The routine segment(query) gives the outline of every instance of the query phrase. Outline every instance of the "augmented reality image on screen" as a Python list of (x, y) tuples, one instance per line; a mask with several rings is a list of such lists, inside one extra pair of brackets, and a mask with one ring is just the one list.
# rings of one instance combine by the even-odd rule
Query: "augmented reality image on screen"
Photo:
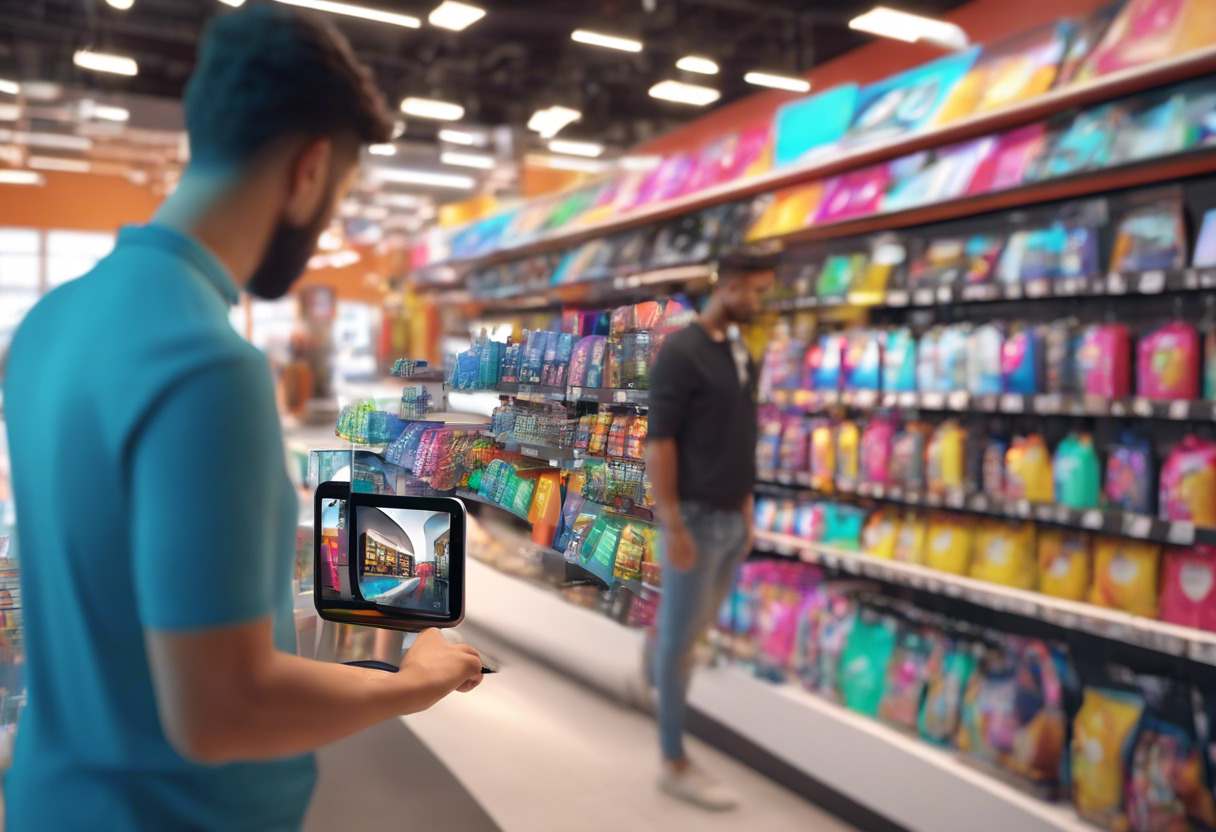
[(381, 605), (441, 615), (449, 613), (449, 557), (451, 516), (445, 512), (360, 505), (355, 508), (355, 552), (351, 553), (356, 559), (359, 592), (363, 600)]

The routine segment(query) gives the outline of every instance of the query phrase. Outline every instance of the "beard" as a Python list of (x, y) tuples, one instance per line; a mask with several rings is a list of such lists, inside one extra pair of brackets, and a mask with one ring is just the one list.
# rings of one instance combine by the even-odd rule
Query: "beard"
[(282, 217), (271, 238), (265, 253), (258, 267), (247, 283), (246, 288), (253, 296), (266, 300), (275, 300), (283, 297), (304, 272), (309, 260), (315, 252), (320, 235), (328, 223), (332, 196), (321, 201), (314, 217), (302, 226), (294, 226)]

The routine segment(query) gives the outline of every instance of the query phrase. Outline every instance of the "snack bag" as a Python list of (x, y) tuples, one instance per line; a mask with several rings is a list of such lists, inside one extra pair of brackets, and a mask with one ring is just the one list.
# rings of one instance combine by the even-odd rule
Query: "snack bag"
[(786, 416), (782, 431), (779, 457), (777, 464), (779, 470), (792, 473), (808, 471), (810, 462), (810, 421), (798, 415)]
[(948, 645), (947, 650), (932, 654), (927, 670), (927, 686), (918, 724), (919, 736), (938, 745), (953, 745), (959, 729), (963, 697), (976, 664), (975, 647), (967, 641), (956, 641)]
[(823, 542), (834, 547), (854, 551), (859, 549), (865, 515), (863, 510), (856, 506), (837, 504), (827, 504), (824, 508), (824, 523)]
[(1175, 321), (1144, 336), (1140, 341), (1137, 352), (1137, 374), (1136, 395), (1159, 400), (1199, 399), (1200, 354), (1198, 333), (1194, 327), (1182, 321)]
[(1162, 519), (1174, 521), (1186, 521), (1202, 527), (1216, 527), (1216, 443), (1200, 439), (1193, 435), (1188, 435), (1169, 455), (1162, 467), (1159, 500), (1160, 515)]
[(1006, 455), (1005, 473), (1006, 495), (1009, 499), (1023, 499), (1035, 502), (1049, 503), (1054, 501), (1054, 491), (1050, 456), (1045, 441), (1040, 434), (1033, 434), (1029, 436), (1015, 438)]
[(1127, 328), (1119, 323), (1087, 326), (1082, 332), (1079, 343), (1075, 351), (1076, 370), (1081, 392), (1087, 395), (1115, 398), (1130, 396), (1131, 384), (1130, 338)]
[(1150, 618), (1156, 617), (1158, 606), (1158, 575), (1161, 546), (1147, 542), (1103, 536), (1097, 539), (1094, 557), (1094, 582), (1089, 595), (1089, 603), (1117, 609)]
[(976, 535), (975, 546), (970, 572), (970, 576), (976, 579), (1027, 590), (1035, 589), (1038, 580), (1036, 556), (1036, 526), (1033, 522), (1011, 523), (989, 519), (979, 521)]
[(860, 464), (862, 477), (870, 484), (885, 487), (890, 485), (890, 461), (895, 430), (894, 424), (888, 419), (883, 417), (876, 417), (870, 421), (862, 435), (860, 442)]
[(872, 556), (887, 559), (894, 559), (900, 532), (900, 519), (894, 506), (884, 506), (873, 512), (865, 524), (862, 536), (862, 551)]
[(1171, 623), (1216, 632), (1216, 547), (1204, 544), (1198, 544), (1190, 549), (1172, 547), (1165, 550), (1162, 584), (1161, 620)]
[(1077, 601), (1083, 601), (1090, 587), (1092, 568), (1092, 541), (1087, 533), (1050, 527), (1039, 530), (1038, 543), (1039, 577), (1039, 591), (1050, 596)]
[(1061, 651), (1038, 639), (1031, 639), (1023, 644), (1018, 654), (1016, 684), (1015, 734), (1012, 745), (1003, 756), (1002, 763), (1006, 769), (1035, 783), (1053, 786), (1060, 781), (1067, 740), (1066, 688), (1075, 687), (1074, 675), (1067, 658)]
[(931, 568), (957, 575), (965, 575), (969, 572), (974, 544), (974, 532), (973, 525), (961, 516), (936, 511), (930, 517), (925, 550), (925, 565)]
[(982, 457), (982, 474), (981, 491), (996, 498), (1002, 499), (1008, 496), (1008, 485), (1005, 466), (1010, 443), (998, 438), (992, 438), (985, 446)]
[(818, 685), (818, 692), (836, 703), (841, 701), (841, 685), (842, 655), (850, 639), (850, 635), (857, 617), (857, 605), (843, 594), (835, 597), (826, 605), (821, 619)]
[(645, 456), (646, 441), (648, 433), (648, 417), (639, 415), (632, 418), (628, 424), (625, 451), (625, 457), (635, 460), (643, 460)]
[(1012, 333), (1005, 341), (1002, 350), (1002, 373), (1004, 390), (1009, 393), (1026, 394), (1033, 394), (1040, 391), (1043, 379), (1042, 363), (1043, 359), (1042, 335), (1035, 329), (1028, 327), (1023, 327)]
[(589, 447), (596, 422), (596, 414), (588, 414), (580, 417), (576, 430), (574, 446), (576, 449), (587, 450)]
[(896, 642), (897, 628), (893, 619), (878, 614), (870, 610), (863, 610), (854, 624), (840, 660), (840, 690), (845, 705), (855, 711), (871, 717), (877, 716), (885, 687), (886, 669), (890, 665)]
[(632, 581), (641, 581), (641, 567), (646, 553), (646, 540), (640, 530), (633, 524), (628, 524), (622, 532), (616, 554), (616, 561), (613, 575), (617, 580)]
[(990, 647), (984, 651), (970, 677), (964, 693), (955, 743), (960, 750), (997, 765), (1001, 762), (1002, 756), (1012, 750), (1017, 730), (1017, 679), (1016, 656), (1010, 645), (1004, 648)]
[(1154, 514), (1156, 510), (1156, 479), (1152, 445), (1133, 431), (1124, 430), (1120, 435), (1117, 443), (1109, 447), (1105, 483), (1105, 497), (1108, 505), (1121, 511)]
[(797, 537), (809, 541), (818, 541), (823, 538), (826, 521), (822, 505), (815, 503), (804, 503), (799, 505), (796, 512), (794, 533)]
[(1082, 704), (1074, 720), (1071, 744), (1071, 770), (1073, 801), (1080, 815), (1108, 829), (1127, 830), (1129, 825), (1124, 809), (1125, 760), (1130, 752), (1130, 745), (1144, 709), (1143, 697), (1133, 692), (1099, 687), (1085, 687)]
[(1099, 505), (1101, 486), (1100, 464), (1090, 434), (1074, 431), (1062, 440), (1056, 451), (1054, 465), (1055, 496), (1059, 503), (1074, 508), (1093, 508)]
[(819, 363), (814, 372), (813, 383), (813, 389), (827, 391), (839, 390), (841, 385), (843, 358), (844, 351), (847, 346), (847, 338), (842, 334), (824, 335), (820, 340), (821, 356)]
[(860, 441), (860, 432), (856, 423), (852, 421), (843, 421), (836, 429), (836, 468), (837, 476), (847, 481), (856, 483), (861, 474), (859, 453)]
[(618, 415), (613, 417), (610, 427), (608, 439), (605, 452), (607, 456), (620, 458), (625, 456), (625, 447), (628, 434), (633, 417), (626, 415)]
[(914, 491), (925, 487), (925, 450), (927, 427), (919, 422), (907, 425), (898, 435), (893, 443), (890, 464), (890, 478), (892, 483)]
[(588, 453), (601, 456), (605, 453), (613, 420), (613, 413), (604, 411), (596, 415), (596, 419), (588, 445)]

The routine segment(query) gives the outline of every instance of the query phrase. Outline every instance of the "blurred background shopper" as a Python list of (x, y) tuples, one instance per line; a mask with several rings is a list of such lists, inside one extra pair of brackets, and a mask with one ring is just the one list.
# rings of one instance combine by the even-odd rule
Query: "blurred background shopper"
[(192, 160), (179, 185), (148, 225), (123, 229), (114, 250), (91, 273), (51, 293), (28, 314), (11, 345), (5, 395), (23, 568), (29, 697), (6, 786), (9, 830), (290, 830), (299, 828), (316, 778), (309, 750), (390, 717), (427, 708), (453, 690), (469, 690), (481, 680), (477, 651), (447, 644), (434, 630), (423, 634), (394, 675), (296, 657), (291, 585), (298, 506), (286, 473), (273, 386), (264, 357), (233, 330), (227, 315), (242, 285), (259, 298), (280, 298), (298, 278), (355, 174), (360, 146), (389, 139), (393, 121), (371, 79), (337, 30), (280, 6), (253, 6), (217, 19), (208, 31), (184, 103)]
[(647, 464), (656, 500), (656, 517), (660, 524), (664, 588), (650, 670), (657, 694), (657, 710), (663, 766), (659, 787), (672, 795), (708, 809), (725, 810), (737, 805), (735, 794), (689, 761), (683, 746), (685, 704), (694, 648), (726, 596), (738, 566), (751, 549), (755, 465), (757, 366), (739, 336), (738, 327), (752, 322), (761, 309), (761, 298), (772, 282), (771, 272), (752, 272), (732, 266), (723, 270), (714, 291), (698, 321), (666, 338), (652, 372)]

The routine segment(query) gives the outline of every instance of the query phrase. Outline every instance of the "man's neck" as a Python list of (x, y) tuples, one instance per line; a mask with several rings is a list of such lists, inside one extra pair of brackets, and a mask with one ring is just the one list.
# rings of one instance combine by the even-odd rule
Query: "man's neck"
[(718, 341), (726, 340), (729, 323), (725, 312), (716, 300), (711, 300), (699, 317), (698, 322), (707, 332), (713, 340)]
[(234, 281), (243, 287), (257, 268), (269, 242), (275, 223), (269, 188), (261, 189), (252, 180), (243, 180), (237, 175), (212, 175), (205, 172), (187, 170), (178, 186), (156, 211), (152, 222), (173, 228), (193, 238), (206, 248), (223, 264)]

